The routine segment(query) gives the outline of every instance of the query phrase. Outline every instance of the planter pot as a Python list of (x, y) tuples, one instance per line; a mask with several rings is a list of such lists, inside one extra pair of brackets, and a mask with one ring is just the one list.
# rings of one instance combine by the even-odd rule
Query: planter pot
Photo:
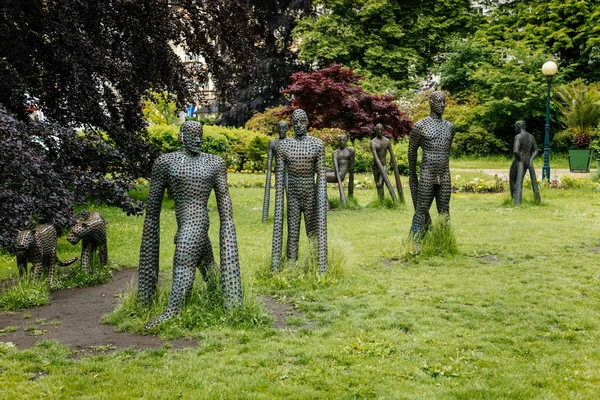
[(569, 149), (569, 166), (571, 172), (589, 172), (590, 168), (590, 161), (591, 163), (593, 149)]

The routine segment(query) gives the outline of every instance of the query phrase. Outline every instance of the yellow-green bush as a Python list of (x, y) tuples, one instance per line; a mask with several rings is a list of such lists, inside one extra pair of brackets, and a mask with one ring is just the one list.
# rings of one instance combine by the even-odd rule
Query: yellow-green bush
[(289, 117), (283, 118), (275, 115), (280, 112), (285, 108), (282, 105), (277, 107), (269, 108), (264, 111), (265, 112), (255, 114), (252, 118), (247, 121), (245, 125), (245, 129), (260, 132), (266, 135), (273, 135), (277, 134), (277, 126), (280, 121), (286, 121), (290, 126), (290, 121)]

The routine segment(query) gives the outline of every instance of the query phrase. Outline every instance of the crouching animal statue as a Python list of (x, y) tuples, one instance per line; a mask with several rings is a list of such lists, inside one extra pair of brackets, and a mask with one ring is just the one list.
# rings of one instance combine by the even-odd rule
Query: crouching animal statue
[(99, 212), (90, 212), (86, 219), (82, 221), (78, 221), (70, 230), (67, 239), (71, 244), (76, 245), (81, 239), (82, 243), (81, 264), (82, 270), (86, 272), (90, 270), (90, 262), (92, 253), (98, 248), (101, 266), (108, 264), (108, 256), (106, 234), (106, 229), (107, 225), (105, 220)]
[(57, 236), (56, 229), (51, 225), (47, 224), (43, 224), (32, 230), (19, 230), (17, 234), (17, 254), (16, 258), (20, 276), (26, 275), (28, 262), (32, 263), (32, 271), (35, 279), (39, 279), (42, 270), (47, 270), (49, 283), (53, 284), (55, 265), (57, 263), (61, 266), (66, 266), (75, 262), (78, 258), (74, 256), (71, 260), (64, 262), (60, 261), (57, 257), (56, 251), (57, 243)]

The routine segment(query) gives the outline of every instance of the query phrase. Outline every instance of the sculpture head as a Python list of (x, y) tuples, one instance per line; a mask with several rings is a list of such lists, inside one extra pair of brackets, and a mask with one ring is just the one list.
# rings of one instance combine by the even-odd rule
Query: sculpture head
[(346, 148), (348, 139), (347, 135), (343, 134), (342, 134), (338, 136), (338, 148), (341, 149), (342, 149)]
[(294, 130), (295, 136), (305, 136), (307, 132), (308, 124), (308, 119), (307, 115), (305, 111), (301, 109), (296, 109), (292, 115), (292, 125)]
[(515, 130), (517, 134), (522, 133), (520, 132), (525, 131), (525, 122), (520, 120), (515, 123)]
[(377, 137), (381, 137), (383, 134), (383, 125), (380, 123), (378, 123), (375, 127), (375, 134)]
[(198, 155), (201, 151), (202, 144), (203, 130), (202, 126), (199, 122), (193, 121), (186, 121), (181, 125), (179, 134), (178, 138), (181, 144), (183, 151), (192, 155)]
[(429, 102), (430, 104), (430, 112), (435, 115), (439, 117), (443, 114), (445, 108), (446, 100), (445, 92), (435, 91), (431, 93)]
[(280, 139), (284, 139), (288, 130), (288, 126), (287, 122), (283, 121), (279, 121), (277, 129), (279, 134)]

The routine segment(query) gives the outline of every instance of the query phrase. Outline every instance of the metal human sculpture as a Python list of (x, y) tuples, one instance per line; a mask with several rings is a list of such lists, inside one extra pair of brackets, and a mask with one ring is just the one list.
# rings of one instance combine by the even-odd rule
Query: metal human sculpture
[(93, 211), (88, 214), (87, 218), (83, 221), (78, 221), (70, 230), (67, 239), (73, 245), (77, 244), (80, 240), (82, 241), (81, 264), (82, 270), (88, 272), (92, 254), (97, 248), (100, 260), (100, 265), (105, 266), (108, 262), (108, 254), (106, 234), (107, 225), (105, 220), (102, 215), (98, 212)]
[(56, 262), (62, 266), (66, 266), (75, 262), (78, 258), (74, 256), (71, 260), (64, 262), (60, 261), (57, 256), (57, 232), (53, 225), (46, 224), (37, 226), (34, 230), (21, 230), (17, 231), (17, 236), (16, 259), (20, 277), (26, 276), (28, 262), (31, 262), (32, 266), (33, 275), (36, 280), (40, 278), (42, 270), (47, 270), (49, 283), (53, 283)]
[(389, 151), (390, 157), (390, 161), (392, 165), (393, 169), (399, 198), (401, 203), (405, 202), (397, 164), (393, 151), (391, 142), (387, 137), (383, 136), (383, 125), (377, 124), (375, 128), (375, 135), (370, 144), (371, 153), (373, 154), (373, 169), (374, 179), (376, 186), (379, 200), (384, 200), (384, 183), (386, 185), (394, 203), (398, 203), (398, 197), (396, 197), (394, 190), (387, 175), (387, 154)]
[(201, 152), (202, 138), (202, 125), (192, 121), (187, 121), (181, 125), (179, 136), (182, 148), (178, 151), (159, 156), (153, 167), (141, 244), (137, 299), (144, 305), (148, 305), (156, 293), (159, 267), (160, 215), (165, 188), (175, 203), (175, 212), (178, 228), (174, 241), (176, 246), (173, 261), (173, 283), (166, 311), (146, 324), (147, 329), (152, 328), (180, 312), (183, 304), (190, 296), (195, 276), (195, 269), (199, 268), (206, 280), (210, 269), (214, 268), (215, 264), (211, 243), (208, 236), (209, 220), (207, 203), (210, 193), (214, 189), (220, 220), (220, 279), (227, 309), (242, 306), (242, 289), (236, 235), (232, 212), (232, 205), (228, 190), (226, 164), (220, 157)]
[[(449, 157), (451, 144), (454, 137), (455, 129), (452, 123), (442, 118), (445, 107), (445, 93), (436, 91), (430, 94), (430, 115), (415, 123), (410, 136), (408, 152), (409, 172), (409, 184), (415, 212), (412, 222), (411, 233), (414, 236), (422, 234), (427, 231), (431, 222), (429, 210), (435, 198), (438, 212), (449, 218), (449, 204), (452, 190), (449, 166)], [(417, 152), (419, 147), (422, 148), (422, 157), (420, 179), (417, 174)]]
[(303, 213), (304, 215), (307, 237), (317, 240), (318, 268), (319, 273), (325, 273), (327, 269), (327, 223), (326, 219), (328, 205), (326, 189), (325, 158), (325, 147), (323, 142), (318, 138), (307, 136), (308, 118), (305, 111), (298, 109), (292, 113), (292, 123), (294, 131), (294, 136), (281, 141), (277, 153), (275, 209), (273, 234), (271, 271), (279, 269), (282, 257), (284, 199), (284, 189), (286, 173), (288, 180), (286, 189), (288, 230), (287, 241), (287, 259), (297, 261), (301, 219)]
[(338, 185), (340, 196), (340, 200), (343, 205), (347, 204), (343, 183), (347, 174), (349, 175), (348, 190), (348, 197), (353, 197), (354, 183), (354, 171), (355, 153), (354, 149), (347, 147), (347, 136), (342, 134), (338, 138), (338, 147), (332, 152), (332, 158), (333, 168), (326, 168), (326, 177), (328, 183), (337, 183)]
[(277, 156), (277, 151), (280, 141), (286, 138), (286, 134), (288, 130), (288, 124), (284, 121), (280, 121), (278, 125), (279, 138), (271, 140), (269, 144), (267, 164), (266, 174), (265, 188), (263, 206), (262, 219), (262, 223), (267, 222), (268, 218), (270, 199), (271, 177), (271, 173), (273, 164), (277, 165), (275, 160)]
[(510, 168), (510, 176), (509, 180), (511, 197), (513, 198), (514, 204), (516, 206), (520, 205), (522, 200), (522, 191), (523, 181), (526, 171), (529, 171), (535, 200), (540, 203), (541, 198), (533, 164), (533, 161), (538, 154), (538, 148), (534, 136), (526, 131), (524, 121), (517, 121), (515, 124), (516, 137), (515, 135), (513, 150), (514, 158)]

